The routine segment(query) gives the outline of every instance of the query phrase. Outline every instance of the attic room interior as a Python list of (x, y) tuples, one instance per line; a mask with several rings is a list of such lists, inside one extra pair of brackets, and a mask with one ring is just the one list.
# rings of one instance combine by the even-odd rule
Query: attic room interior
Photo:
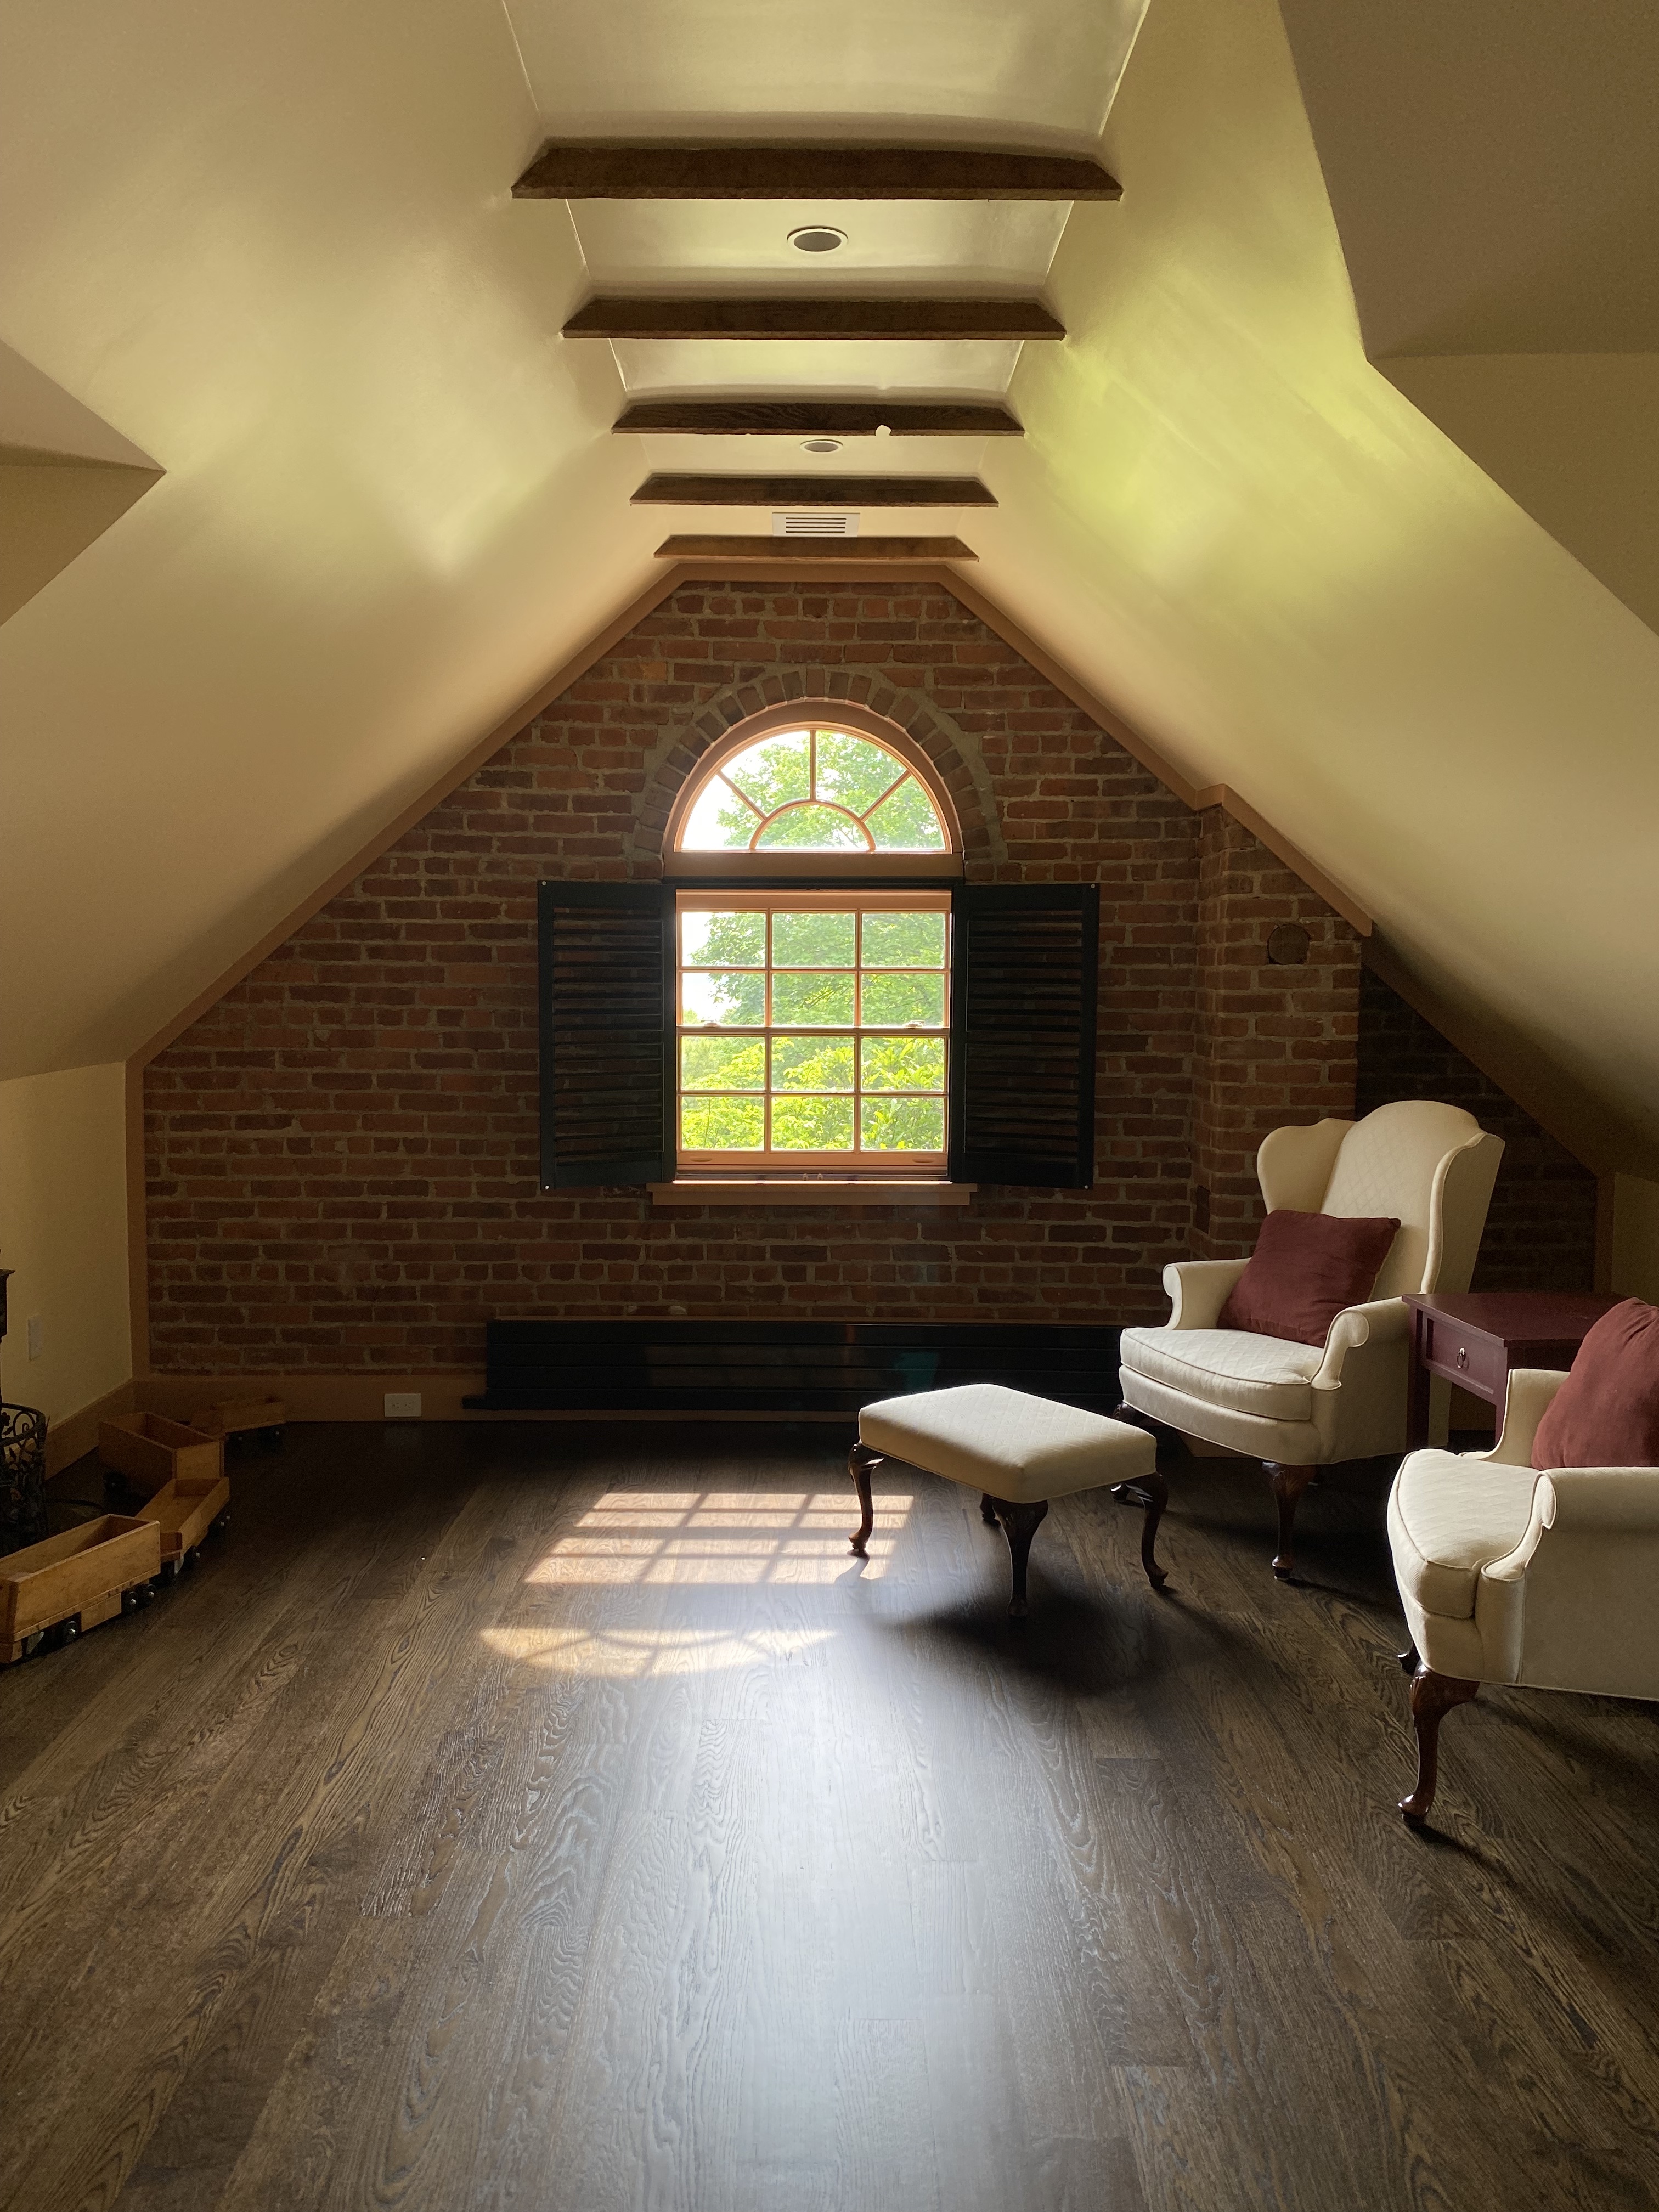
[(9, 4), (4, 24), (0, 608), (7, 936), (0, 1070), (0, 2212), (1599, 2212), (1659, 2204), (1659, 15), (1638, 3), (848, 0), (827, 19), (788, 0), (297, 0), (281, 11)]

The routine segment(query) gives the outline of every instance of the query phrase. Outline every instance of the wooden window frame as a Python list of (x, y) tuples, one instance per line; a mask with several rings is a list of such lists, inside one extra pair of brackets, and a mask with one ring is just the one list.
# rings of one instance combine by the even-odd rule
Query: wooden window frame
[[(944, 1182), (948, 1180), (951, 1117), (952, 913), (951, 890), (929, 884), (903, 886), (875, 880), (864, 885), (681, 887), (674, 892), (665, 1095), (672, 1101), (675, 1181), (768, 1183), (826, 1179), (842, 1183)], [(763, 1042), (769, 1056), (772, 1040), (776, 1034), (846, 1038), (854, 1045), (854, 1083), (845, 1096), (852, 1106), (854, 1145), (850, 1149), (822, 1152), (774, 1147), (743, 1151), (688, 1148), (681, 1139), (681, 1042), (685, 1036), (722, 1036)], [(945, 944), (941, 967), (915, 971), (939, 975), (943, 988), (942, 1018), (938, 1029), (861, 1022), (861, 929), (854, 950), (854, 1011), (851, 1024), (776, 1023), (771, 1019), (771, 916), (778, 912), (937, 912), (945, 919)], [(721, 1028), (683, 1025), (683, 918), (690, 913), (759, 912), (768, 915), (766, 1021)], [(861, 1144), (862, 1039), (883, 1036), (938, 1037), (944, 1061), (939, 1091), (871, 1095), (939, 1097), (943, 1143), (930, 1150), (865, 1151)], [(768, 1081), (759, 1091), (700, 1094), (761, 1098), (769, 1135), (773, 1091)]]

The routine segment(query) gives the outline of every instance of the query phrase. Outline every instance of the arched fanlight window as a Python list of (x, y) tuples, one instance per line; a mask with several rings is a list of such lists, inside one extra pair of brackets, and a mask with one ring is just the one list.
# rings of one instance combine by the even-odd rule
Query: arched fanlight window
[(845, 707), (806, 702), (749, 719), (709, 751), (680, 796), (669, 823), (665, 858), (673, 874), (746, 873), (960, 874), (960, 839), (947, 795), (931, 763), (896, 726)]

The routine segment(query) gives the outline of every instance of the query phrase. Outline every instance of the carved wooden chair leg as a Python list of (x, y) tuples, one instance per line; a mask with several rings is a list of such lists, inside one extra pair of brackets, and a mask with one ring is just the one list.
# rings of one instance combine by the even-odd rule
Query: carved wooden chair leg
[(1447, 1711), (1477, 1697), (1479, 1683), (1439, 1674), (1420, 1664), (1412, 1680), (1410, 1702), (1418, 1743), (1418, 1775), (1413, 1790), (1400, 1802), (1400, 1810), (1410, 1824), (1421, 1825), (1426, 1819), (1435, 1796), (1437, 1782), (1437, 1749), (1440, 1724)]
[(1405, 1650), (1397, 1655), (1398, 1662), (1402, 1671), (1408, 1676), (1413, 1675), (1422, 1662), (1414, 1643), (1410, 1643)]
[[(1110, 1494), (1119, 1502), (1144, 1509), (1149, 1509), (1152, 1502), (1149, 1486), (1142, 1480), (1136, 1479), (1110, 1485)], [(1157, 1431), (1152, 1424), (1135, 1408), (1124, 1402), (1119, 1405), (1113, 1418), (1131, 1426), (1138, 1427), (1154, 1436), (1155, 1442), (1159, 1441)]]
[(987, 1526), (994, 1528), (998, 1525), (996, 1502), (988, 1494), (981, 1494), (980, 1508), (981, 1518)]
[(1290, 1466), (1264, 1462), (1278, 1506), (1279, 1525), (1278, 1551), (1272, 1562), (1274, 1576), (1281, 1579), (1291, 1579), (1294, 1571), (1294, 1523), (1297, 1504), (1316, 1471), (1311, 1466)]
[(848, 1457), (848, 1471), (855, 1486), (861, 1514), (860, 1526), (850, 1539), (852, 1552), (861, 1558), (867, 1556), (867, 1543), (873, 1527), (873, 1507), (870, 1478), (872, 1468), (881, 1463), (884, 1455), (860, 1442), (853, 1444)]
[(1009, 1611), (1012, 1617), (1024, 1617), (1028, 1610), (1026, 1593), (1027, 1567), (1031, 1542), (1036, 1530), (1049, 1510), (1048, 1500), (1027, 1504), (993, 1499), (996, 1516), (1003, 1529), (1010, 1548), (1012, 1565), (1012, 1595)]
[(1156, 1560), (1155, 1545), (1158, 1530), (1168, 1501), (1167, 1482), (1156, 1467), (1150, 1475), (1143, 1479), (1142, 1486), (1147, 1494), (1141, 1540), (1141, 1561), (1149, 1582), (1154, 1589), (1162, 1589), (1167, 1580), (1167, 1575)]

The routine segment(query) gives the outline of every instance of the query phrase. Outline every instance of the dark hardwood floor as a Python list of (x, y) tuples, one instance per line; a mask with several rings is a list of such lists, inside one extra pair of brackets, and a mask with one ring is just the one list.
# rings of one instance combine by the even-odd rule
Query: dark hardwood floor
[(1334, 1480), (1304, 1505), (1298, 1588), (1273, 1584), (1267, 1485), (1215, 1463), (1173, 1468), (1162, 1600), (1139, 1571), (1139, 1517), (1099, 1492), (1057, 1504), (1035, 1544), (1030, 1620), (1006, 1620), (1006, 1551), (963, 1491), (877, 1477), (886, 1513), (865, 1570), (846, 1553), (853, 1506), (839, 1429), (516, 1425), (295, 1430), (279, 1456), (238, 1458), (233, 1531), (150, 1610), (0, 1675), (0, 2200), (7, 2212), (309, 2212), (309, 2207), (533, 2212), (1601, 2212), (1659, 2199), (1659, 1713), (1606, 1701), (1492, 1692), (1448, 1723), (1436, 1833), (1408, 1834), (1392, 1808), (1412, 1770), (1377, 1482)]

